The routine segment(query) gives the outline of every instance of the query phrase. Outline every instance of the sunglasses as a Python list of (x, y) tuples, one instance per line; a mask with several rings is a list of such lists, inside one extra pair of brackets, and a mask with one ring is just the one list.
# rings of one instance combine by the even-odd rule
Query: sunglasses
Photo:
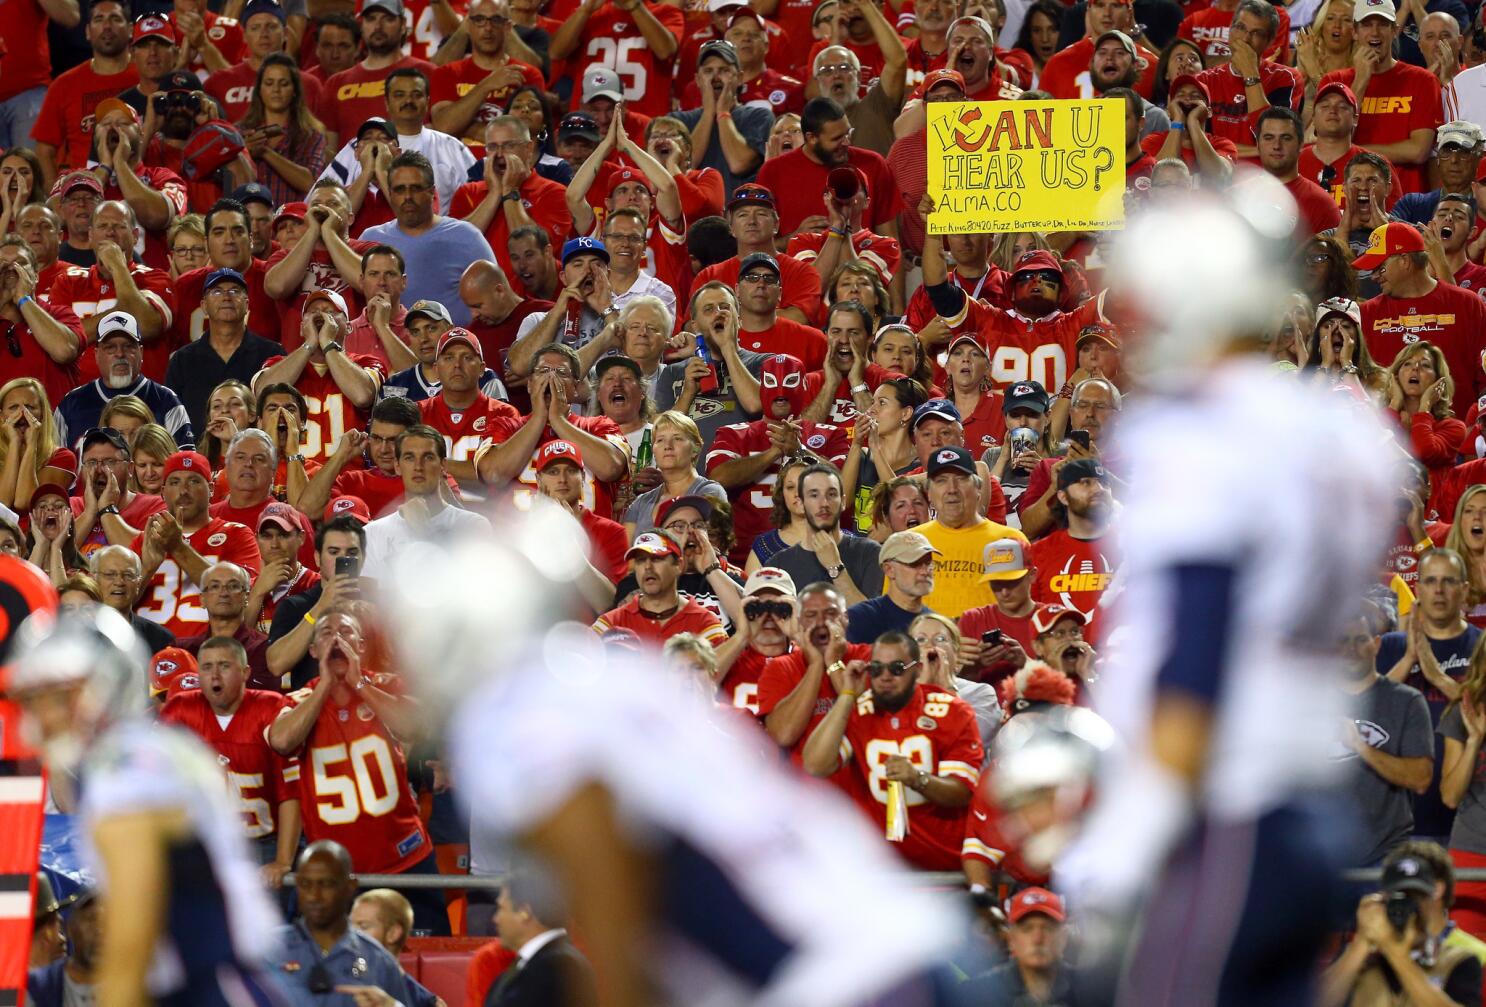
[(743, 609), (746, 618), (751, 622), (769, 616), (782, 620), (790, 618), (794, 611), (793, 606), (787, 602), (781, 601), (752, 600), (745, 603)]
[(900, 660), (885, 664), (874, 660), (868, 664), (869, 677), (875, 678), (887, 673), (896, 678), (900, 678), (919, 663), (915, 661), (909, 661)]

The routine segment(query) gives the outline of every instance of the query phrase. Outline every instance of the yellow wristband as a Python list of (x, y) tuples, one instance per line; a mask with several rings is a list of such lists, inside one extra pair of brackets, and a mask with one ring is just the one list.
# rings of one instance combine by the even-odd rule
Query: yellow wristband
[(848, 697), (852, 699), (855, 699), (859, 697), (860, 693), (852, 690), (844, 690), (839, 695), (843, 697)]
[(310, 613), (307, 611), (303, 618), (305, 622), (313, 626), (317, 623), (317, 619)]
[(1421, 553), (1433, 547), (1434, 542), (1427, 536), (1414, 544), (1414, 551)]

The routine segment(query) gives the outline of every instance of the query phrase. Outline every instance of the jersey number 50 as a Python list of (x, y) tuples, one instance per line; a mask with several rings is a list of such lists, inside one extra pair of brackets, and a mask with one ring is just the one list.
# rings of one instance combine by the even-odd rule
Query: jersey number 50
[[(396, 807), (399, 795), (398, 781), (393, 757), (386, 740), (378, 735), (366, 735), (348, 745), (340, 744), (314, 748), (311, 752), (315, 795), (332, 800), (318, 800), (316, 806), (319, 817), (326, 825), (343, 825), (352, 823), (364, 812), (373, 818), (385, 815)], [(349, 772), (331, 773), (329, 767), (349, 762)]]

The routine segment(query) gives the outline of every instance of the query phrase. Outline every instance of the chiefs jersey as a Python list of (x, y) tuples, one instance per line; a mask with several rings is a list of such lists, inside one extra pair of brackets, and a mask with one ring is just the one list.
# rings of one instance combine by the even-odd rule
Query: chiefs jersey
[(1114, 576), (1115, 560), (1111, 539), (1082, 540), (1074, 538), (1065, 530), (1058, 530), (1034, 542), (1027, 553), (1027, 564), (1036, 567), (1038, 573), (1033, 595), (1037, 601), (1077, 609), (1089, 619), (1084, 636), (1092, 641), (1097, 639), (1101, 611), (1099, 601)]
[[(226, 17), (202, 8), (199, 13), (203, 20), (206, 37), (217, 50), (229, 66), (237, 63), (244, 58), (246, 48), (241, 24), (235, 19)], [(171, 25), (176, 37), (176, 44), (184, 50), (190, 46), (178, 24), (173, 10), (169, 11), (162, 16)], [(206, 64), (200, 51), (195, 49), (191, 63), (187, 69), (199, 76), (206, 71)]]
[[(311, 291), (322, 290), (338, 292), (345, 299), (349, 317), (354, 318), (362, 311), (364, 304), (357, 289), (351, 287), (341, 275), (323, 246), (317, 246), (314, 251), (302, 277), (298, 291), (278, 303), (279, 332), (262, 332), (265, 337), (278, 339), (289, 352), (299, 347), (303, 341), (301, 327), (304, 296)], [(359, 256), (373, 247), (375, 243), (352, 238), (346, 241), (349, 248)], [(265, 264), (267, 270), (275, 267), (289, 254), (290, 248), (281, 248), (271, 254)]]
[(1090, 299), (1071, 311), (1056, 311), (1035, 320), (1016, 311), (989, 307), (966, 296), (959, 312), (945, 320), (953, 335), (972, 332), (979, 335), (990, 356), (989, 379), (1000, 387), (1019, 381), (1036, 380), (1053, 394), (1064, 385), (1077, 363), (1076, 342), (1081, 328), (1101, 320), (1099, 299)]
[[(867, 228), (861, 228), (851, 236), (851, 243), (857, 258), (870, 265), (885, 286), (891, 283), (901, 261), (902, 256), (900, 244), (895, 238), (880, 235)], [(809, 263), (818, 257), (829, 236), (828, 231), (800, 231), (790, 239), (785, 253), (801, 262)]]
[[(175, 220), (190, 212), (188, 187), (186, 181), (178, 174), (168, 168), (141, 164), (133, 169), (136, 175), (146, 187), (164, 196), (171, 206)], [(145, 230), (142, 245), (136, 245), (136, 250), (143, 262), (152, 268), (168, 270), (170, 263), (166, 238), (166, 230), (156, 231)], [(103, 195), (104, 200), (125, 200), (124, 195), (115, 175), (111, 173)]]
[[(325, 364), (309, 362), (293, 385), (305, 398), (308, 413), (302, 434), (301, 451), (307, 462), (322, 463), (335, 452), (341, 437), (347, 430), (363, 428), (365, 417), (345, 395)], [(371, 372), (378, 389), (387, 375), (386, 365), (377, 356), (346, 354), (353, 363)], [(265, 370), (284, 360), (284, 355), (277, 355), (264, 362)]]
[[(586, 23), (576, 52), (569, 57), (570, 72), (576, 77), (593, 64), (607, 65), (618, 74), (623, 87), (624, 104), (627, 109), (649, 117), (664, 115), (670, 112), (672, 87), (672, 60), (662, 60), (656, 56), (634, 22), (633, 15), (606, 2)], [(646, 8), (676, 40), (679, 48), (686, 19), (679, 9), (668, 4), (645, 2)]]
[[(734, 562), (742, 562), (755, 538), (771, 528), (772, 500), (780, 466), (776, 460), (754, 483), (730, 491), (733, 509), (733, 521), (736, 543), (733, 553)], [(725, 462), (762, 453), (770, 448), (768, 421), (762, 419), (751, 422), (727, 425), (718, 429), (705, 460), (706, 470), (709, 474)], [(845, 430), (837, 426), (808, 421), (801, 421), (800, 446), (841, 468), (849, 448), (849, 439)]]
[(480, 393), (470, 407), (455, 412), (449, 407), (443, 395), (439, 394), (419, 403), (424, 423), (444, 434), (448, 459), (454, 461), (472, 461), (479, 450), (491, 441), (492, 431), (499, 419), (520, 421), (520, 412), (510, 405)]
[[(172, 324), (174, 299), (169, 274), (134, 261), (130, 266), (130, 273), (141, 293), (160, 315), (163, 330), (159, 337), (145, 344), (143, 360), (143, 374), (153, 380), (162, 382), (172, 347), (167, 333)], [(48, 299), (51, 304), (68, 307), (81, 320), (107, 313), (117, 305), (117, 290), (112, 280), (101, 277), (99, 265), (85, 268), (74, 266), (62, 272), (52, 286)], [(82, 383), (99, 377), (95, 355), (85, 347), (77, 362)]]
[(693, 599), (683, 597), (679, 610), (662, 623), (640, 609), (641, 597), (638, 593), (623, 605), (599, 615), (592, 625), (593, 631), (601, 635), (615, 629), (624, 629), (632, 632), (641, 640), (659, 647), (671, 637), (681, 633), (691, 633), (700, 637), (715, 648), (727, 641), (727, 635), (716, 615)]
[(718, 692), (719, 701), (733, 708), (747, 711), (754, 716), (759, 715), (759, 679), (769, 658), (749, 645), (735, 660), (720, 685)]
[[(976, 860), (984, 862), (1008, 874), (1017, 881), (1025, 885), (1045, 886), (1050, 880), (1049, 874), (1032, 870), (1023, 860), (1018, 849), (1006, 840), (1000, 827), (1000, 813), (994, 802), (983, 796), (982, 789), (978, 787), (965, 820), (965, 831), (960, 855), (962, 860)], [(994, 767), (989, 767), (986, 773), (994, 773)]]
[[(208, 625), (208, 616), (201, 602), (199, 587), (187, 577), (175, 560), (168, 554), (142, 592), (135, 608), (137, 614), (165, 627), (178, 639), (203, 633)], [(212, 518), (197, 531), (185, 537), (193, 549), (208, 563), (231, 562), (244, 567), (254, 579), (261, 569), (261, 560), (254, 532), (243, 525)], [(144, 536), (143, 530), (130, 544), (131, 551), (142, 555)]]
[[(840, 752), (842, 761), (852, 763), (867, 785), (850, 793), (880, 828), (885, 827), (888, 797), (885, 763), (890, 756), (904, 756), (919, 770), (934, 775), (956, 779), (975, 791), (984, 755), (973, 710), (966, 702), (929, 684), (919, 683), (908, 703), (897, 712), (877, 711), (871, 691), (860, 696), (847, 725)], [(906, 861), (923, 870), (958, 870), (967, 810), (942, 808), (929, 802), (925, 796), (905, 786), (909, 831), (897, 848)]]
[(267, 690), (247, 689), (237, 710), (224, 727), (200, 690), (181, 692), (169, 700), (160, 712), (161, 721), (179, 725), (193, 732), (215, 751), (242, 810), (247, 837), (256, 839), (271, 835), (276, 831), (276, 810), (285, 800), (299, 800), (299, 760), (278, 755), (267, 743), (265, 733), (286, 703), (283, 696)]
[[(624, 478), (611, 482), (599, 481), (586, 466), (583, 494), (579, 503), (585, 508), (603, 516), (609, 516), (613, 514), (615, 494)], [(595, 437), (603, 439), (617, 446), (627, 459), (630, 455), (629, 443), (615, 421), (603, 416), (591, 417), (569, 415), (568, 420), (577, 428)], [(537, 493), (536, 471), (532, 464), (543, 445), (558, 438), (549, 425), (544, 430), (530, 460), (517, 479), (515, 499), (522, 504), (529, 502), (531, 496)], [(494, 431), (490, 443), (481, 448), (474, 457), (477, 465), (480, 453), (510, 438), (527, 420), (519, 415), (513, 418), (502, 418), (493, 423)]]
[[(439, 30), (434, 17), (435, 0), (404, 0), (404, 16), (407, 26), (403, 48), (405, 54), (423, 60), (431, 60), (447, 37)], [(469, 4), (463, 0), (453, 0), (451, 7), (460, 19), (465, 15)]]
[[(829, 414), (831, 422), (844, 430), (853, 431), (858, 410), (850, 388), (851, 382), (849, 377), (843, 377), (837, 387)], [(873, 393), (884, 380), (892, 377), (902, 377), (897, 373), (870, 362), (865, 369), (865, 382)], [(824, 382), (824, 370), (807, 373), (804, 379), (805, 402), (812, 402), (819, 393)]]
[[(346, 706), (337, 704), (333, 690), (298, 755), (302, 764), (299, 792), (304, 833), (309, 842), (327, 839), (338, 842), (349, 851), (355, 871), (366, 873), (400, 873), (431, 854), (432, 845), (408, 781), (405, 750), (369, 706), (352, 693)], [(319, 678), (285, 698), (284, 713), (308, 699)], [(395, 677), (381, 674), (370, 676), (371, 683), (390, 694), (399, 692)]]
[[(483, 150), (485, 129), (490, 122), (502, 115), (512, 93), (522, 86), (543, 87), (542, 74), (535, 68), (519, 60), (510, 59), (505, 66), (519, 70), (522, 79), (518, 82), (490, 92), (462, 136), (468, 145)], [(461, 100), (491, 73), (477, 65), (472, 56), (437, 67), (430, 83), (429, 108)]]

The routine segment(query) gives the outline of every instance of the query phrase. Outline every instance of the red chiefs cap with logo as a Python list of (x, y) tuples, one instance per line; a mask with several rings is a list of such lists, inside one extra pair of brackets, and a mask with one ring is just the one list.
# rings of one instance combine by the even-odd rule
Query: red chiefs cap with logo
[(1058, 622), (1065, 618), (1074, 619), (1080, 626), (1087, 625), (1087, 618), (1077, 609), (1055, 604), (1045, 604), (1037, 606), (1031, 617), (1034, 635), (1041, 636), (1051, 631)]
[(680, 546), (673, 537), (662, 531), (657, 530), (638, 535), (624, 557), (629, 559), (638, 554), (654, 556), (672, 556), (678, 559), (682, 558), (683, 552)]
[(197, 660), (191, 653), (178, 647), (167, 647), (156, 653), (150, 662), (149, 671), (151, 698), (163, 696), (167, 700), (183, 692), (200, 688)]
[(341, 515), (349, 515), (358, 519), (363, 523), (369, 523), (372, 519), (368, 504), (360, 497), (352, 495), (344, 495), (333, 498), (327, 505), (324, 515), (326, 521)]
[(580, 469), (584, 466), (581, 453), (577, 446), (568, 440), (557, 439), (548, 442), (539, 449), (534, 464), (535, 470), (539, 472), (558, 462), (565, 462), (575, 465)]
[(654, 194), (654, 186), (644, 174), (638, 170), (630, 168), (625, 168), (612, 172), (608, 181), (607, 190), (607, 195), (612, 197), (616, 189), (621, 185), (631, 183), (639, 184), (649, 193)]
[(1011, 899), (1007, 912), (1008, 920), (1014, 924), (1029, 915), (1040, 913), (1060, 922), (1067, 920), (1061, 897), (1042, 887), (1033, 887), (1024, 889)]
[(478, 339), (472, 332), (465, 328), (456, 326), (446, 331), (439, 340), (437, 351), (437, 356), (442, 356), (447, 348), (456, 343), (462, 343), (470, 347), (477, 357), (483, 361), (483, 351)]
[(131, 44), (136, 44), (148, 38), (159, 38), (171, 44), (175, 44), (176, 39), (173, 29), (161, 16), (153, 14), (148, 14), (140, 17), (134, 22)]

